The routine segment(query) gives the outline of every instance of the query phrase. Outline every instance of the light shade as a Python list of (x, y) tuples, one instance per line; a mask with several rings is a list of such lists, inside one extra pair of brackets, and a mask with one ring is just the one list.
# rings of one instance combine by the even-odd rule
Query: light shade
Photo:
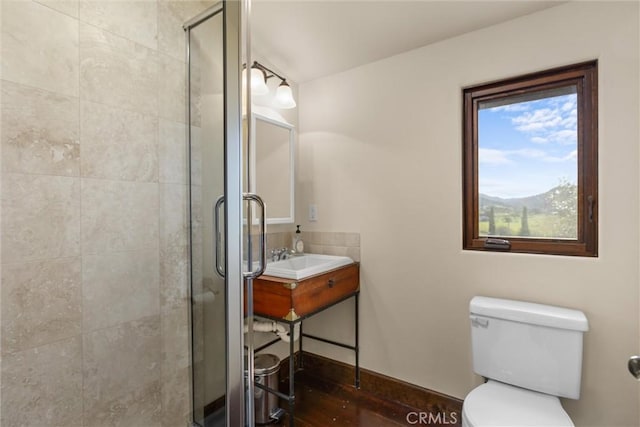
[[(265, 95), (269, 93), (269, 89), (266, 83), (266, 77), (265, 73), (260, 69), (252, 66), (251, 71), (251, 87), (252, 95)], [(243, 77), (243, 85), (245, 81), (246, 83), (246, 78)]]
[(277, 108), (287, 109), (296, 108), (296, 103), (293, 97), (292, 91), (285, 79), (278, 87), (275, 95), (274, 104)]

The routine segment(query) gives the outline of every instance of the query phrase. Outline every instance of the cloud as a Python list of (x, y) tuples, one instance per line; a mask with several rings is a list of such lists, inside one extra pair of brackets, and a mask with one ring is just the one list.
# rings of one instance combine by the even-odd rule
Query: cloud
[(526, 111), (530, 109), (530, 105), (529, 105), (525, 103), (516, 103), (514, 104), (509, 104), (491, 108), (492, 113), (493, 112), (515, 112)]
[(533, 106), (538, 105), (539, 107), (524, 112), (511, 118), (511, 121), (515, 129), (521, 132), (531, 134), (530, 141), (537, 144), (546, 144), (553, 143), (563, 145), (575, 145), (577, 142), (577, 96), (574, 94), (525, 103)]
[(513, 162), (508, 159), (509, 152), (507, 151), (495, 149), (487, 149), (479, 148), (478, 153), (478, 160), (480, 164), (509, 164)]
[(554, 180), (542, 179), (537, 180), (523, 179), (499, 179), (488, 177), (481, 177), (479, 181), (479, 193), (505, 198), (520, 197), (524, 197), (542, 193), (553, 186)]
[(546, 162), (554, 163), (570, 161), (574, 161), (577, 156), (577, 150), (573, 150), (573, 151), (566, 155), (561, 157), (549, 155), (548, 153), (542, 150), (534, 149), (529, 149), (525, 148), (525, 149), (516, 150), (511, 152), (511, 154), (530, 159), (537, 159)]
[(554, 156), (543, 150), (538, 149), (524, 148), (516, 150), (479, 149), (479, 164), (497, 165), (518, 164), (518, 158), (522, 158), (530, 160), (533, 159), (544, 162), (555, 163), (571, 161), (575, 161), (577, 154), (577, 150), (573, 150), (573, 151), (564, 156)]
[(577, 157), (577, 150), (574, 150), (569, 153), (563, 156), (556, 156), (546, 155), (542, 157), (540, 157), (540, 160), (550, 163), (554, 163), (571, 162), (575, 163), (575, 161)]
[(565, 129), (553, 132), (547, 137), (551, 141), (564, 145), (576, 144), (577, 138), (577, 133), (576, 129)]
[(543, 158), (548, 155), (547, 154), (546, 152), (542, 150), (525, 148), (523, 149), (511, 151), (511, 155), (512, 154), (522, 157), (529, 158)]
[(516, 129), (524, 132), (546, 130), (544, 129), (557, 127), (562, 123), (563, 117), (559, 114), (557, 109), (551, 109), (545, 108), (535, 110), (532, 112), (526, 112), (523, 114), (512, 119), (512, 123), (516, 124)]
[(548, 138), (541, 137), (537, 136), (535, 136), (531, 138), (531, 140), (532, 142), (538, 144), (544, 144), (549, 142)]

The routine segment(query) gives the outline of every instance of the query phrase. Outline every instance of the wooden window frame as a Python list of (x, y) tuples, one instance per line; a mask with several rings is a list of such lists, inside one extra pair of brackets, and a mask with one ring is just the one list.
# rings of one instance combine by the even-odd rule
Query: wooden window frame
[[(468, 250), (491, 251), (597, 257), (598, 223), (598, 161), (597, 138), (598, 134), (597, 79), (597, 60), (553, 69), (463, 89), (463, 249)], [(577, 208), (578, 214), (577, 239), (573, 240), (546, 238), (529, 238), (507, 237), (510, 247), (499, 249), (485, 247), (487, 237), (479, 237), (478, 144), (478, 102), (565, 86), (575, 84), (577, 88)]]

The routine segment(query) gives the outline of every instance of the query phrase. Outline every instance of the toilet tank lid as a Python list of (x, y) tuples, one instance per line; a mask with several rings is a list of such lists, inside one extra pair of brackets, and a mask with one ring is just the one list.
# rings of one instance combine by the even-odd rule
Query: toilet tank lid
[(475, 296), (470, 303), (470, 313), (473, 315), (478, 315), (536, 325), (562, 329), (581, 331), (588, 331), (588, 322), (584, 313), (578, 310), (527, 302), (478, 296)]

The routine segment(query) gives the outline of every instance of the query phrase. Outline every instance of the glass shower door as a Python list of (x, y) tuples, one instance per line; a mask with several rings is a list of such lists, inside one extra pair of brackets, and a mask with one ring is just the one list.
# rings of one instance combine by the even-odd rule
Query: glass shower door
[(240, 101), (240, 2), (231, 1), (220, 3), (187, 22), (185, 26), (187, 43), (190, 182), (192, 331), (193, 403), (194, 424), (203, 427), (244, 426), (243, 344), (242, 267), (241, 114)]

